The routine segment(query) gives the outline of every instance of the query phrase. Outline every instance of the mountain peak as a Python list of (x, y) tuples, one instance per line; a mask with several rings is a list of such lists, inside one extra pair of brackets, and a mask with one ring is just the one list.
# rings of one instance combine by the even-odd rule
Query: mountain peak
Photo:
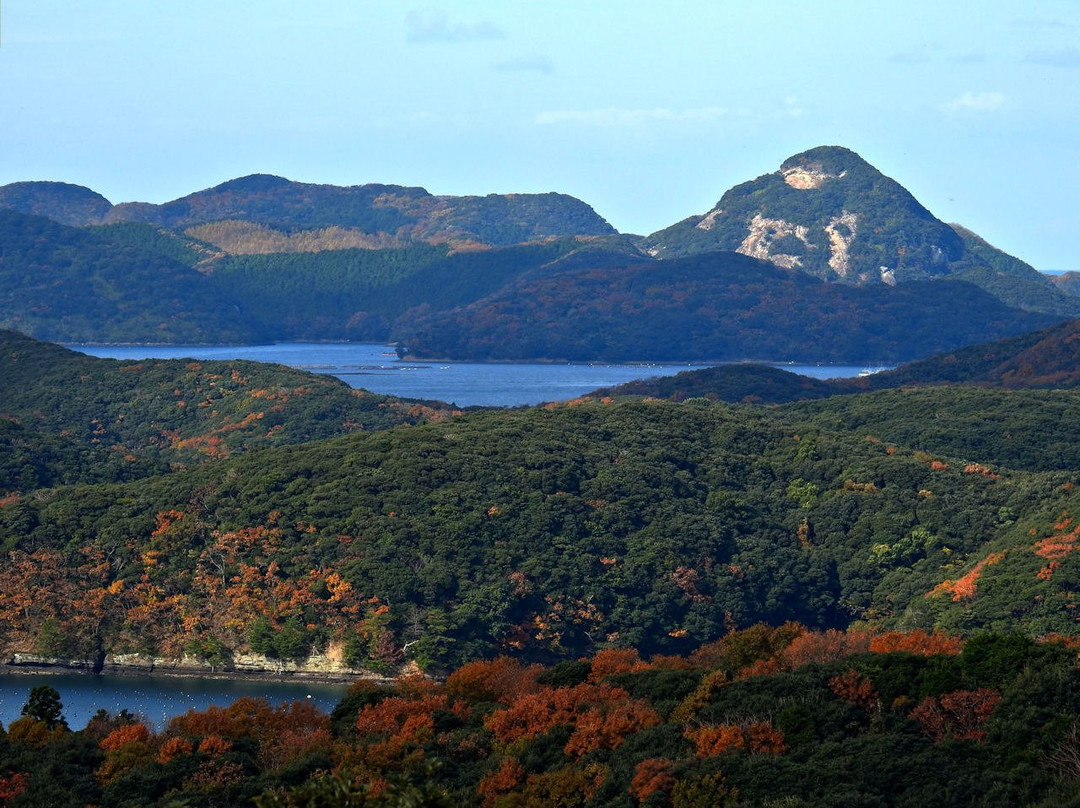
[(257, 193), (287, 188), (297, 183), (277, 175), (256, 173), (227, 181), (211, 189), (212, 192), (230, 192)]
[(638, 241), (639, 246), (656, 258), (675, 258), (716, 251), (734, 251), (827, 280), (855, 284), (880, 283), (892, 285), (913, 281), (950, 278), (975, 284), (1014, 307), (1063, 316), (1075, 316), (1080, 305), (1060, 292), (1031, 266), (995, 248), (966, 229), (951, 226), (936, 218), (906, 189), (851, 150), (841, 146), (819, 146), (786, 158), (777, 170), (736, 186), (725, 193), (711, 211), (687, 219)]
[(872, 165), (854, 151), (843, 146), (823, 145), (801, 152), (786, 159), (780, 166), (781, 172), (798, 167), (811, 167), (837, 175), (855, 169), (870, 169), (876, 171)]
[(77, 226), (102, 222), (113, 206), (103, 195), (83, 186), (54, 181), (22, 181), (0, 186), (0, 208), (9, 208), (22, 213), (43, 216), (63, 224)]
[(777, 170), (728, 190), (713, 209), (702, 216), (690, 218), (646, 238), (644, 246), (652, 255), (667, 258), (718, 250), (736, 251), (827, 280), (854, 283), (881, 282), (889, 284), (949, 275), (950, 265), (964, 257), (963, 239), (945, 223), (935, 218), (902, 185), (888, 178), (852, 150), (838, 146), (820, 146), (787, 158)]
[(846, 177), (851, 171), (880, 173), (856, 153), (844, 147), (836, 146), (820, 146), (793, 156), (783, 162), (778, 172), (783, 178), (787, 185), (798, 190), (809, 190), (819, 188), (831, 179), (840, 179)]

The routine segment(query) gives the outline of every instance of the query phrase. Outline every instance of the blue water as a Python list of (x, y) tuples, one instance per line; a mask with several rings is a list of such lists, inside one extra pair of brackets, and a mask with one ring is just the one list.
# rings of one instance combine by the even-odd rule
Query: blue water
[[(463, 406), (517, 406), (572, 399), (600, 388), (649, 377), (673, 375), (681, 371), (706, 367), (711, 365), (686, 363), (521, 363), (411, 362), (399, 360), (391, 346), (369, 343), (324, 344), (286, 343), (254, 346), (127, 346), (101, 345), (71, 346), (93, 356), (121, 359), (170, 358), (215, 359), (241, 359), (277, 363), (339, 377), (352, 386), (380, 393), (410, 398), (435, 399)], [(863, 366), (775, 364), (780, 368), (816, 378), (851, 377), (865, 370)]]
[(265, 698), (273, 705), (307, 699), (328, 714), (345, 694), (347, 684), (334, 684), (257, 680), (203, 679), (139, 675), (96, 675), (77, 673), (0, 673), (0, 721), (5, 727), (18, 718), (32, 688), (41, 685), (53, 687), (60, 693), (64, 716), (72, 729), (81, 729), (100, 708), (116, 714), (123, 709), (140, 716), (157, 730), (162, 729), (169, 719), (193, 709), (203, 710), (212, 705), (224, 707), (244, 696)]

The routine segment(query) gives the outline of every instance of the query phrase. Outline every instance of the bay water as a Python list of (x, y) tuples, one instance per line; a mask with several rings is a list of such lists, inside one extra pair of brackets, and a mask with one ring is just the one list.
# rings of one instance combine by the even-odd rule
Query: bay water
[(172, 717), (194, 710), (204, 710), (210, 706), (225, 707), (242, 697), (265, 698), (272, 706), (295, 701), (309, 701), (328, 714), (345, 694), (348, 685), (298, 681), (281, 681), (251, 678), (201, 678), (124, 674), (96, 674), (72, 672), (20, 672), (0, 674), (0, 720), (5, 728), (18, 718), (32, 688), (42, 685), (53, 687), (60, 694), (64, 716), (73, 730), (82, 729), (100, 708), (115, 714), (124, 709), (140, 717), (156, 730), (162, 729)]
[[(354, 387), (401, 397), (445, 401), (461, 407), (476, 406), (515, 407), (572, 399), (598, 389), (644, 378), (673, 375), (681, 371), (708, 367), (712, 365), (689, 363), (517, 363), (425, 362), (399, 360), (392, 346), (375, 343), (282, 343), (269, 345), (239, 346), (82, 345), (69, 347), (93, 356), (129, 360), (153, 358), (238, 359), (277, 363), (339, 377)], [(778, 363), (774, 366), (815, 378), (851, 377), (867, 370), (864, 366), (836, 365), (801, 365)]]

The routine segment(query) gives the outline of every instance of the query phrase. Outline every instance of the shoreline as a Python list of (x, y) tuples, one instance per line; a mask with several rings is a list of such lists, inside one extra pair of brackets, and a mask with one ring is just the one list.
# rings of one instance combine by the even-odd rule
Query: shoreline
[(359, 681), (391, 683), (396, 677), (361, 670), (326, 671), (267, 667), (243, 667), (221, 668), (206, 666), (177, 664), (138, 664), (107, 662), (98, 669), (88, 660), (52, 660), (38, 659), (22, 661), (16, 655), (0, 664), (0, 675), (26, 676), (43, 675), (84, 675), (88, 677), (103, 676), (158, 678), (217, 681), (327, 684), (332, 685), (346, 685)]

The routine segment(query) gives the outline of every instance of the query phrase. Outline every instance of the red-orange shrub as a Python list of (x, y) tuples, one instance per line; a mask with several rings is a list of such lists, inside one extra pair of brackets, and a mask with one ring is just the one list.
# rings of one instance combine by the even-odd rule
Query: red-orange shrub
[(461, 698), (472, 703), (493, 702), (508, 704), (524, 694), (534, 692), (539, 688), (535, 680), (543, 668), (538, 665), (525, 665), (518, 661), (507, 657), (501, 657), (490, 661), (476, 661), (467, 663), (452, 673), (444, 683), (445, 692), (452, 696)]
[(121, 726), (111, 732), (99, 742), (100, 748), (107, 753), (118, 750), (129, 744), (136, 743), (147, 743), (151, 736), (149, 729), (142, 723), (133, 723)]
[(937, 631), (930, 633), (920, 629), (906, 632), (888, 632), (873, 638), (870, 642), (870, 651), (877, 653), (905, 652), (921, 656), (945, 655), (954, 656), (960, 653), (964, 643), (962, 638), (945, 635)]
[(787, 750), (783, 733), (767, 722), (749, 722), (741, 725), (725, 724), (716, 726), (687, 729), (684, 735), (695, 744), (695, 753), (700, 757), (711, 757), (736, 749), (744, 749), (755, 754), (780, 754)]
[(949, 737), (959, 740), (973, 740), (981, 743), (986, 737), (982, 728), (1002, 697), (998, 691), (988, 688), (982, 688), (974, 691), (959, 690), (944, 694), (939, 697), (927, 697), (911, 712), (910, 716), (919, 722), (925, 734), (937, 742)]
[(640, 802), (644, 802), (651, 795), (658, 792), (670, 794), (676, 782), (671, 761), (660, 758), (654, 758), (641, 761), (636, 766), (628, 792)]
[(643, 664), (639, 654), (635, 649), (606, 649), (596, 652), (591, 661), (591, 670), (587, 681), (598, 683), (608, 676), (631, 671)]

